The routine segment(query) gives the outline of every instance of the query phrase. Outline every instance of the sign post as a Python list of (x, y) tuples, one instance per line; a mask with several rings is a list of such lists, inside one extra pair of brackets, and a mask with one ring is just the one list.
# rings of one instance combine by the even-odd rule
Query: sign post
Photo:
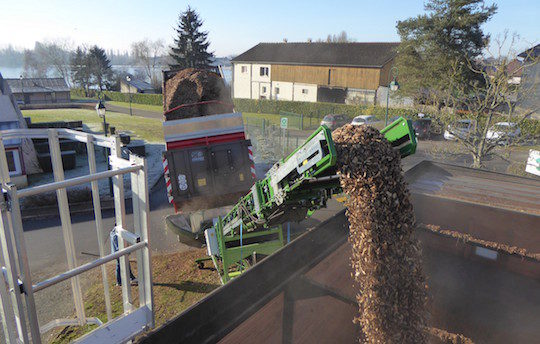
[(288, 118), (286, 117), (281, 117), (280, 122), (280, 127), (282, 130), (282, 139), (283, 155), (285, 155), (287, 147), (286, 149), (285, 147), (285, 133), (287, 129), (288, 125)]
[(526, 167), (526, 172), (540, 176), (540, 151), (536, 150), (530, 150), (528, 159)]

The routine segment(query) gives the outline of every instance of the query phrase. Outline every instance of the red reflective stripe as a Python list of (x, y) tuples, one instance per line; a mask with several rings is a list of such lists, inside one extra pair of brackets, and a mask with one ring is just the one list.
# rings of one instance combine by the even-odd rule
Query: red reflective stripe
[(205, 137), (187, 140), (168, 142), (166, 144), (167, 150), (175, 149), (192, 147), (201, 146), (206, 146), (211, 144), (220, 143), (224, 143), (245, 140), (245, 132), (238, 132), (240, 133), (227, 134), (208, 137)]

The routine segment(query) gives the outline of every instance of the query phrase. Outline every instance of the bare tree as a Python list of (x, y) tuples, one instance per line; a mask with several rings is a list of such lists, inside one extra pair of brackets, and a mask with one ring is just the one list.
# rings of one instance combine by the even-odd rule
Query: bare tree
[[(501, 155), (497, 152), (496, 147), (513, 145), (530, 139), (519, 133), (518, 128), (522, 126), (538, 108), (524, 108), (517, 106), (533, 95), (536, 84), (518, 82), (524, 70), (530, 68), (538, 62), (538, 58), (530, 57), (519, 60), (513, 48), (518, 37), (514, 36), (509, 41), (507, 33), (494, 42), (495, 51), (488, 50), (483, 59), (479, 60), (473, 60), (467, 59), (467, 67), (480, 77), (476, 80), (464, 83), (459, 76), (460, 67), (457, 62), (452, 65), (445, 81), (449, 86), (443, 90), (430, 91), (429, 96), (432, 104), (444, 104), (439, 110), (438, 114), (446, 129), (471, 156), (473, 161), (472, 167), (481, 168), (485, 160), (492, 155)], [(471, 122), (471, 127), (464, 130), (460, 125), (465, 118)], [(507, 124), (496, 124), (501, 121)]]
[(70, 64), (71, 46), (68, 40), (61, 39), (57, 39), (52, 41), (36, 42), (33, 50), (26, 50), (24, 57), (24, 73), (26, 76), (37, 77), (46, 77), (52, 74), (55, 76), (64, 78), (69, 87), (70, 83)]
[(344, 43), (353, 42), (356, 40), (352, 38), (348, 36), (348, 35), (345, 31), (341, 31), (339, 34), (329, 34), (325, 40), (321, 39), (318, 39), (317, 42), (336, 43)]
[(145, 38), (144, 40), (132, 43), (131, 48), (132, 55), (136, 63), (142, 67), (146, 76), (154, 88), (158, 89), (160, 85), (160, 74), (158, 70), (161, 63), (162, 56), (166, 53), (164, 40), (160, 39), (153, 41)]

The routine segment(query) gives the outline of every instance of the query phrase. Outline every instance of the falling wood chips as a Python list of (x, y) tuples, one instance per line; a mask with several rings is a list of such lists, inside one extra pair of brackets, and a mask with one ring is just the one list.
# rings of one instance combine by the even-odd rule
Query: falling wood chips
[(352, 245), (351, 261), (358, 290), (356, 297), (359, 304), (359, 314), (355, 321), (361, 325), (364, 335), (364, 340), (369, 343), (425, 343), (428, 339), (425, 331), (426, 319), (426, 304), (427, 288), (420, 258), (419, 244), (413, 236), (414, 222), (413, 210), (402, 174), (399, 155), (379, 131), (371, 127), (346, 125), (334, 131), (333, 136), (338, 158), (337, 166), (341, 179), (341, 186), (348, 197), (345, 203), (350, 224), (349, 240)]

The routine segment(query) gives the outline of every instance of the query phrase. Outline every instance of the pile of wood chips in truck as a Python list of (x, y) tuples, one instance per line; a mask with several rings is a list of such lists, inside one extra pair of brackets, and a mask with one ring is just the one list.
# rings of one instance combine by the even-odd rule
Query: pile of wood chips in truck
[(349, 124), (335, 130), (332, 135), (338, 157), (337, 166), (342, 188), (348, 197), (345, 202), (349, 224), (349, 241), (352, 246), (351, 263), (353, 270), (359, 308), (359, 315), (353, 320), (361, 326), (363, 336), (358, 340), (368, 343), (438, 343), (469, 344), (473, 342), (467, 337), (427, 326), (427, 283), (422, 267), (419, 243), (413, 235), (415, 224), (413, 209), (406, 184), (402, 173), (399, 152), (393, 149), (391, 145), (377, 129), (369, 126), (353, 126)]
[[(192, 68), (188, 68), (179, 72), (170, 79), (166, 81), (164, 99), (165, 109), (163, 110), (167, 111), (183, 105), (181, 108), (169, 113), (165, 113), (165, 121), (232, 112), (232, 103), (230, 93), (223, 80), (218, 74), (205, 70)], [(216, 101), (199, 105), (189, 105), (209, 101)]]
[(355, 320), (362, 328), (365, 342), (374, 343), (424, 343), (428, 340), (425, 330), (427, 288), (420, 255), (419, 244), (413, 236), (414, 226), (414, 215), (408, 192), (401, 169), (399, 152), (393, 150), (391, 145), (377, 129), (369, 126), (353, 126), (349, 124), (334, 130), (333, 136), (338, 158), (337, 167), (343, 191), (347, 194), (346, 206), (350, 229), (349, 240), (352, 245), (352, 254), (351, 261), (358, 292), (356, 296), (359, 306), (359, 315)]

